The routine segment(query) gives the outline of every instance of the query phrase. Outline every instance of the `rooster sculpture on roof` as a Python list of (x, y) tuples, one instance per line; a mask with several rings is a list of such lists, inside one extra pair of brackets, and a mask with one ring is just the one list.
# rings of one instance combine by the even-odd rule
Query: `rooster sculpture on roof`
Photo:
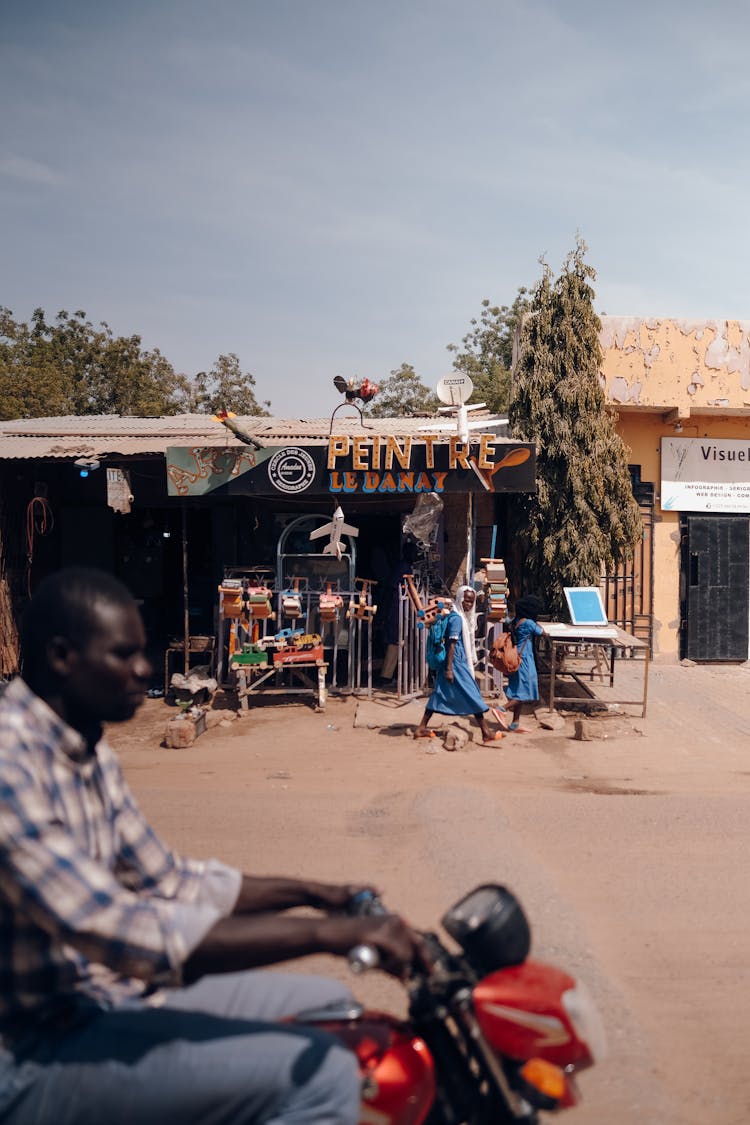
[(367, 404), (378, 392), (379, 388), (376, 384), (372, 383), (366, 378), (359, 382), (352, 378), (347, 380), (340, 376), (336, 376), (333, 381), (335, 386), (340, 393), (344, 394), (347, 402), (352, 404), (357, 397)]
[(333, 380), (334, 385), (339, 392), (344, 395), (345, 401), (335, 408), (331, 416), (329, 431), (329, 437), (332, 431), (334, 417), (340, 409), (347, 405), (351, 406), (358, 412), (362, 426), (366, 429), (372, 429), (365, 424), (362, 410), (355, 400), (359, 399), (364, 404), (369, 403), (378, 391), (378, 386), (367, 379), (350, 378), (348, 380), (341, 376), (336, 376)]

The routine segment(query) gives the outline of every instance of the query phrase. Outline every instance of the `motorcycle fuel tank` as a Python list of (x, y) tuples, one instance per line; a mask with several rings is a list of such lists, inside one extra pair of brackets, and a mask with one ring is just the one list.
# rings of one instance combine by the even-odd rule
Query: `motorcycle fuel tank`
[(363, 1098), (360, 1113), (360, 1125), (423, 1125), (435, 1098), (435, 1073), (433, 1059), (424, 1041), (406, 1026), (385, 1015), (368, 1013), (360, 1019), (338, 1023), (328, 1023), (321, 1025), (343, 1041), (358, 1057), (363, 1077)]

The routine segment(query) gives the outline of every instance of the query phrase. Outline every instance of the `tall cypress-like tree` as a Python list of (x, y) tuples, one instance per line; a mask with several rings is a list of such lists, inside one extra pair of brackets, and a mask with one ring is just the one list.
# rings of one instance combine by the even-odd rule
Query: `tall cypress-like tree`
[(625, 446), (616, 430), (614, 418), (607, 409), (600, 375), (602, 355), (599, 339), (601, 323), (593, 308), (595, 270), (585, 262), (586, 244), (579, 238), (556, 280), (546, 263), (522, 327), (520, 352), (512, 388), (509, 419), (513, 437), (537, 443), (537, 493), (528, 496), (511, 512), (510, 519), (520, 572), (514, 576), (517, 588), (542, 595), (553, 613), (564, 607), (563, 586), (598, 585), (602, 574), (630, 557), (641, 534), (640, 513), (632, 491)]

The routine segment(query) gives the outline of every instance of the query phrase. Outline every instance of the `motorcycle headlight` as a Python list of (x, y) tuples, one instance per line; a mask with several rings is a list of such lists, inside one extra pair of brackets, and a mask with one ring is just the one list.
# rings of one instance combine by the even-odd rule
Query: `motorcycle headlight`
[(484, 884), (476, 888), (452, 907), (443, 917), (442, 925), (448, 934), (461, 946), (474, 969), (483, 976), (511, 965), (522, 963), (528, 955), (530, 947), (530, 932), (529, 925), (520, 903), (506, 887), (493, 884)]
[(606, 1036), (603, 1024), (588, 988), (581, 981), (577, 981), (575, 987), (565, 992), (562, 997), (562, 1002), (569, 1017), (578, 1038), (587, 1045), (593, 1062), (599, 1062), (606, 1056), (607, 1050)]

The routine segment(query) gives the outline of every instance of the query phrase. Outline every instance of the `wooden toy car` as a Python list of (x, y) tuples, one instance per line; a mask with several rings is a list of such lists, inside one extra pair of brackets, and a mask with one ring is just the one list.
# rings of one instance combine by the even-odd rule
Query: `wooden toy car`
[(268, 664), (268, 654), (264, 649), (254, 645), (246, 645), (241, 652), (236, 652), (232, 654), (230, 663), (232, 668), (236, 666), (252, 666), (256, 665), (260, 666)]
[(279, 631), (273, 636), (278, 648), (288, 647), (297, 643), (298, 639), (303, 636), (303, 630), (299, 629), (295, 630), (290, 628), (286, 628)]
[(242, 608), (249, 616), (259, 619), (274, 618), (271, 602), (272, 591), (268, 587), (260, 585), (246, 585), (242, 591)]
[(295, 650), (309, 650), (317, 647), (321, 645), (321, 636), (318, 634), (300, 634), (293, 637), (293, 643)]
[[(273, 653), (273, 665), (295, 664), (299, 663), (303, 664), (316, 663), (324, 660), (324, 650), (322, 644), (318, 643), (317, 645), (309, 646), (305, 648), (293, 647), (284, 648)], [(316, 638), (320, 643), (320, 637)]]

